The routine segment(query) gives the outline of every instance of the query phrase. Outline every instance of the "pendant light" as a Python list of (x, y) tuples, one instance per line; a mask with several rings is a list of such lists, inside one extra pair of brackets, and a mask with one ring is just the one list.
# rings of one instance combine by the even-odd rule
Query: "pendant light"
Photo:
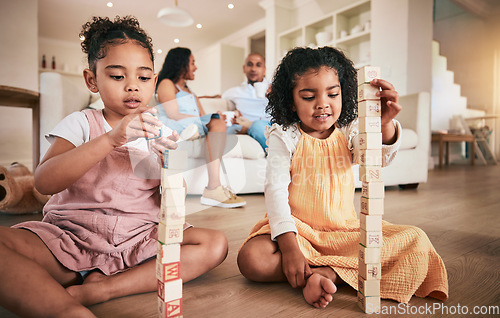
[(194, 21), (190, 14), (185, 10), (178, 7), (178, 2), (179, 1), (175, 0), (175, 7), (165, 8), (161, 9), (158, 13), (157, 17), (163, 24), (174, 27), (185, 27), (191, 25)]

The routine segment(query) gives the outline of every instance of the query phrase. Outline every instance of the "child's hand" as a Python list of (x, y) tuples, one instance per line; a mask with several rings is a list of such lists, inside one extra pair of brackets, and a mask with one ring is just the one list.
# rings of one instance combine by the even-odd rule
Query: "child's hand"
[(385, 144), (392, 144), (397, 140), (396, 130), (394, 125), (392, 121), (401, 110), (402, 108), (398, 103), (399, 96), (397, 92), (392, 84), (384, 80), (380, 79), (373, 79), (370, 84), (380, 88), (382, 90), (376, 94), (381, 98), (381, 121), (382, 143)]
[(141, 106), (133, 113), (125, 116), (120, 121), (111, 131), (107, 133), (110, 139), (111, 144), (115, 147), (119, 147), (130, 141), (137, 140), (135, 139), (148, 137), (149, 138), (153, 137), (159, 133), (159, 130), (162, 125), (161, 121), (152, 116), (143, 114), (146, 111), (151, 112), (155, 112), (156, 110), (146, 106)]
[(277, 239), (282, 258), (282, 270), (288, 281), (293, 288), (301, 287), (300, 288), (305, 287), (306, 281), (312, 273), (312, 272), (308, 264), (297, 243), (296, 236), (294, 232), (288, 232), (278, 236)]
[(167, 137), (168, 136), (163, 136), (159, 138), (151, 140), (150, 142), (151, 150), (152, 150), (154, 154), (156, 154), (161, 161), (162, 164), (163, 162), (163, 154), (166, 149), (168, 149), (175, 150), (178, 146), (177, 142), (179, 139), (179, 135), (177, 131), (173, 130), (171, 135)]
[(307, 280), (312, 273), (312, 272), (307, 261), (300, 250), (301, 249), (296, 249), (296, 250), (285, 252), (285, 254), (282, 250), (282, 269), (285, 276), (286, 276), (289, 283), (293, 288), (301, 288), (305, 287)]
[(386, 125), (392, 122), (392, 121), (401, 110), (402, 109), (398, 102), (399, 97), (397, 92), (392, 84), (382, 79), (373, 79), (370, 84), (380, 88), (382, 90), (377, 94), (381, 99), (381, 122), (382, 126)]

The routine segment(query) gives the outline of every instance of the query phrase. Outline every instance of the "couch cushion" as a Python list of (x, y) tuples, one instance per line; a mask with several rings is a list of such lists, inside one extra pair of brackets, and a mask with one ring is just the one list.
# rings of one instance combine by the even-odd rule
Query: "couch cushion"
[[(265, 158), (265, 154), (259, 143), (251, 137), (247, 135), (227, 135), (226, 145), (223, 157), (226, 158), (232, 158), (255, 159)], [(179, 143), (179, 148), (188, 152), (188, 158), (204, 158), (205, 154), (205, 138), (200, 138), (192, 141), (184, 141)]]
[(401, 144), (399, 149), (402, 150), (408, 149), (412, 149), (416, 147), (418, 143), (418, 136), (414, 130), (410, 129), (402, 129)]
[(219, 98), (200, 98), (200, 102), (206, 114), (207, 113), (214, 113), (218, 111), (224, 112), (225, 111), (231, 111), (235, 109), (234, 104), (230, 101), (225, 99)]

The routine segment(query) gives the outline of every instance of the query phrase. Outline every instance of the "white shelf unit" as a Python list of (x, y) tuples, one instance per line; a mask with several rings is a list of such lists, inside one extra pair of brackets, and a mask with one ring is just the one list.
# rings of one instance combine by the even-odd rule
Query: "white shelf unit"
[[(320, 46), (329, 45), (343, 50), (350, 59), (355, 63), (356, 67), (370, 64), (371, 58), (371, 23), (372, 19), (371, 10), (371, 0), (363, 0), (328, 14), (321, 18), (286, 31), (279, 34), (279, 58), (283, 57), (286, 52), (297, 46), (309, 46), (314, 48)], [(316, 34), (320, 32), (329, 32), (331, 35), (331, 40), (325, 43), (318, 43), (316, 39)]]

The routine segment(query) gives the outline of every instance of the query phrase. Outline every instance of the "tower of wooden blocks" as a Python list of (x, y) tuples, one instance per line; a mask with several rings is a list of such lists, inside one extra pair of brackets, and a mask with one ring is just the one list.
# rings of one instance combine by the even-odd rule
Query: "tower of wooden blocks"
[(380, 312), (380, 290), (381, 268), (380, 253), (382, 245), (382, 217), (384, 210), (384, 186), (381, 175), (382, 157), (381, 110), (380, 98), (376, 94), (378, 88), (369, 84), (372, 79), (380, 78), (380, 67), (366, 66), (359, 69), (357, 74), (358, 80), (358, 101), (359, 135), (360, 156), (359, 177), (362, 182), (360, 224), (359, 268), (358, 283), (358, 303), (365, 313)]
[(186, 167), (187, 159), (187, 152), (179, 150), (165, 150), (163, 165), (161, 176), (161, 206), (159, 218), (160, 222), (158, 226), (158, 250), (156, 264), (156, 276), (158, 280), (158, 309), (159, 317), (182, 317), (182, 280), (180, 274), (180, 244), (183, 238), (183, 229), (185, 221), (185, 192), (183, 176), (183, 171)]

